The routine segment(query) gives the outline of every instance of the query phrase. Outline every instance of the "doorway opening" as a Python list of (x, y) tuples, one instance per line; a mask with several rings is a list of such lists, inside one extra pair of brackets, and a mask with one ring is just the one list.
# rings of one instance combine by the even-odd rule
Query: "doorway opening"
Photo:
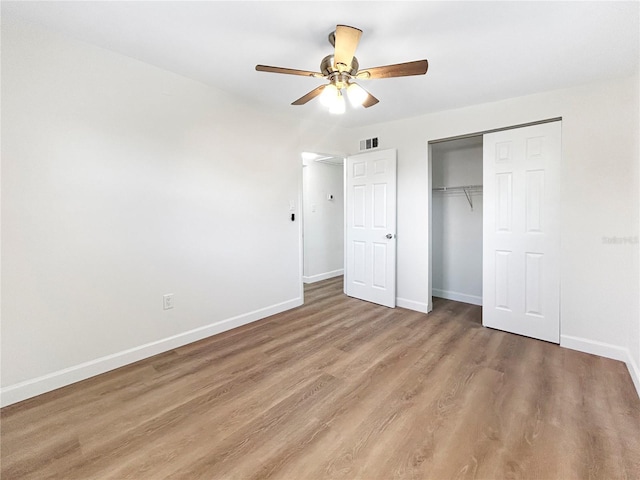
[(483, 135), (477, 135), (430, 144), (431, 212), (431, 284), (434, 308), (440, 308), (451, 303), (438, 301), (444, 299), (478, 306), (482, 305), (483, 215)]
[(344, 275), (344, 157), (340, 155), (312, 152), (302, 152), (302, 211), (303, 263), (302, 280), (304, 285), (310, 284)]

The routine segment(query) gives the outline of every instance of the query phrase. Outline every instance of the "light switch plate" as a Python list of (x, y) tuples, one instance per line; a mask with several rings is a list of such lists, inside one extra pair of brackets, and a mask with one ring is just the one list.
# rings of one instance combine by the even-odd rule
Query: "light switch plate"
[(171, 294), (167, 294), (163, 295), (163, 309), (165, 310), (174, 308), (174, 295), (172, 292)]

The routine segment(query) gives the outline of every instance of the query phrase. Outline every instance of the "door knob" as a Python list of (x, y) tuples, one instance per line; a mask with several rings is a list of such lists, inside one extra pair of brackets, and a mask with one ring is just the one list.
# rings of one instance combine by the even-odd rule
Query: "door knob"
[(394, 238), (394, 235), (389, 233), (389, 234), (386, 235), (387, 240), (388, 239), (390, 239)]

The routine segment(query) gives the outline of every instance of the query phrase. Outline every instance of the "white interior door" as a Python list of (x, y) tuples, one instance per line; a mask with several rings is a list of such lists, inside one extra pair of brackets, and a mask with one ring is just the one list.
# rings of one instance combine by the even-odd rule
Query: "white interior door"
[(345, 291), (346, 295), (390, 307), (395, 307), (396, 295), (396, 149), (391, 149), (364, 153), (348, 157), (346, 163), (346, 206)]
[(483, 172), (484, 194), (483, 221), (483, 325), (490, 327), (555, 343), (559, 342), (560, 315), (559, 308), (560, 294), (559, 259), (560, 239), (559, 194), (561, 147), (561, 121), (485, 134), (483, 142)]

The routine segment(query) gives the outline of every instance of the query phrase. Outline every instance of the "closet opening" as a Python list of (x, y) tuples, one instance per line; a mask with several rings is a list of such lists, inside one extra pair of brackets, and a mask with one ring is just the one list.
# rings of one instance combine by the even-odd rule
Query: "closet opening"
[[(483, 263), (483, 138), (482, 134), (429, 143), (429, 158), (431, 199), (429, 203), (431, 224), (430, 235), (430, 267), (432, 306), (433, 310), (446, 309), (456, 309), (482, 305)], [(481, 309), (476, 307), (472, 311), (477, 311), (479, 323)]]

